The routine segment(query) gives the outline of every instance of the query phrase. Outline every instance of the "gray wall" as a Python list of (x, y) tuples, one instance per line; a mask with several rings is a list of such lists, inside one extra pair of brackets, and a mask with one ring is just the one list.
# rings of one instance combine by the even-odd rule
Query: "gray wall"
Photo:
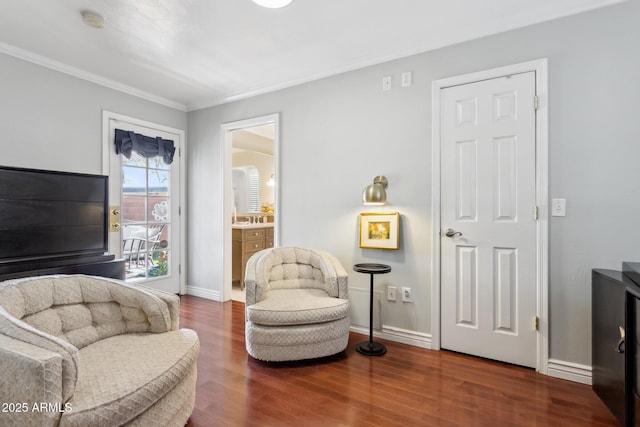
[[(189, 285), (222, 291), (222, 284), (216, 282), (221, 266), (221, 190), (222, 170), (220, 124), (271, 113), (281, 112), (280, 185), (281, 244), (322, 248), (334, 253), (350, 271), (353, 263), (365, 261), (385, 262), (393, 266), (393, 273), (378, 277), (377, 286), (381, 291), (386, 284), (413, 287), (415, 304), (381, 303), (382, 324), (424, 333), (430, 333), (431, 182), (430, 83), (436, 79), (542, 58), (549, 58), (550, 106), (550, 196), (567, 198), (567, 217), (550, 219), (550, 358), (590, 365), (590, 268), (597, 267), (619, 269), (622, 260), (640, 260), (637, 226), (640, 212), (640, 144), (634, 135), (638, 133), (637, 102), (640, 98), (639, 3), (631, 2), (434, 51), (344, 74), (245, 100), (189, 113), (189, 253)], [(368, 210), (361, 205), (360, 192), (379, 173), (389, 177), (389, 207), (402, 213), (401, 247), (400, 251), (360, 250), (357, 243), (358, 213)], [(351, 272), (350, 279), (356, 319), (368, 310), (358, 291), (368, 288), (367, 276)], [(401, 72), (413, 71), (414, 86), (407, 88), (398, 87)], [(381, 92), (381, 76), (394, 75), (394, 90)]]
[(185, 130), (188, 118), (186, 113), (151, 102), (0, 53), (0, 128), (2, 132), (0, 163), (5, 166), (23, 167), (97, 174), (102, 173), (102, 111), (105, 110)]
[[(590, 365), (590, 268), (595, 267), (618, 269), (622, 260), (639, 260), (637, 223), (640, 216), (640, 145), (633, 135), (638, 132), (636, 100), (640, 98), (640, 56), (638, 52), (640, 4), (631, 2), (359, 70), (258, 97), (187, 114), (51, 70), (0, 53), (0, 128), (3, 165), (94, 173), (102, 172), (102, 109), (178, 128), (188, 128), (189, 247), (189, 285), (221, 292), (222, 284), (215, 281), (222, 266), (220, 184), (222, 177), (220, 124), (276, 112), (281, 112), (280, 186), (281, 244), (311, 246), (326, 249), (336, 254), (348, 270), (354, 262), (375, 261), (392, 264), (393, 272), (376, 281), (379, 290), (387, 284), (413, 287), (415, 304), (381, 304), (381, 323), (422, 333), (430, 333), (430, 226), (431, 196), (430, 85), (432, 80), (545, 57), (549, 59), (550, 103), (550, 197), (567, 197), (567, 217), (550, 219), (550, 260), (551, 358)], [(402, 213), (401, 249), (397, 251), (362, 250), (357, 247), (357, 215), (366, 209), (360, 203), (361, 190), (379, 173), (389, 177), (389, 207)], [(350, 280), (356, 319), (366, 319), (367, 276), (351, 272)], [(412, 70), (415, 84), (409, 88), (398, 88), (400, 73)], [(381, 92), (381, 76), (394, 75), (394, 90)]]

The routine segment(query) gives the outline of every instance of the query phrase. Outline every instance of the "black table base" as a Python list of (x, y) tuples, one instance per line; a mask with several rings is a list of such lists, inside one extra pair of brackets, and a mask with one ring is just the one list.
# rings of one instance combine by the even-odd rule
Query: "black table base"
[(356, 351), (362, 354), (369, 356), (377, 356), (384, 355), (387, 351), (386, 347), (382, 344), (378, 342), (365, 341), (357, 344), (356, 347)]
[(387, 265), (381, 264), (364, 263), (354, 265), (354, 271), (370, 274), (370, 292), (369, 341), (361, 342), (356, 345), (356, 351), (367, 356), (379, 356), (383, 355), (387, 352), (386, 348), (383, 344), (373, 341), (373, 307), (374, 275), (387, 273), (391, 271), (391, 267)]

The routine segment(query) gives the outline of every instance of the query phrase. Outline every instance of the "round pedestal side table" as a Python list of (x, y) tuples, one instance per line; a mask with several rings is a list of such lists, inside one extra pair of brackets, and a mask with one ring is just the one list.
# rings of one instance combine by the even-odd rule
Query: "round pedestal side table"
[(374, 275), (387, 273), (391, 271), (391, 267), (389, 265), (373, 263), (362, 263), (353, 265), (354, 271), (364, 273), (370, 274), (370, 294), (369, 337), (369, 341), (365, 341), (357, 344), (355, 349), (360, 353), (369, 356), (377, 356), (384, 355), (387, 351), (385, 345), (373, 341), (373, 303), (374, 281)]

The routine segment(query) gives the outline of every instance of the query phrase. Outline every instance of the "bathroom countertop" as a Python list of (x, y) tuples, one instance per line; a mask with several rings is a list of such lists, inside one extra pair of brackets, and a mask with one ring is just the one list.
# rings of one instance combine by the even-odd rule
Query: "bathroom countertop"
[(246, 229), (259, 228), (274, 227), (274, 223), (247, 223), (240, 222), (232, 224), (232, 228), (237, 229)]

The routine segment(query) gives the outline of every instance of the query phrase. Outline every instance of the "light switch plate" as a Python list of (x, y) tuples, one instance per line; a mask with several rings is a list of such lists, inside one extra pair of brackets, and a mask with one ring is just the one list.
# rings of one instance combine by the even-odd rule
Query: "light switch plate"
[(409, 71), (407, 72), (402, 73), (401, 78), (401, 83), (402, 87), (408, 87), (412, 85), (412, 72)]
[(554, 216), (562, 217), (566, 216), (566, 199), (562, 198), (558, 198), (556, 199), (552, 199), (552, 209), (551, 215)]

